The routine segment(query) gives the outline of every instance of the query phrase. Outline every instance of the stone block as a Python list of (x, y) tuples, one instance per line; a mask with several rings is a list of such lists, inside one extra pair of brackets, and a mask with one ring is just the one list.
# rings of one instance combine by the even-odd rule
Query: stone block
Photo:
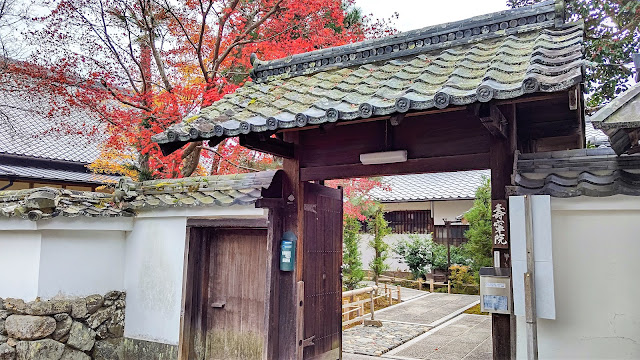
[(6, 328), (6, 324), (5, 326), (6, 320), (0, 320), (0, 335), (7, 335)]
[(6, 330), (9, 336), (21, 340), (35, 340), (44, 338), (52, 334), (56, 328), (56, 322), (53, 318), (46, 316), (18, 315), (10, 315), (6, 321)]
[(87, 302), (84, 298), (80, 298), (71, 301), (71, 315), (74, 319), (78, 319), (85, 318), (88, 314), (87, 306)]
[(5, 319), (10, 315), (12, 314), (7, 310), (0, 310), (0, 320), (4, 320)]
[(59, 360), (63, 353), (65, 346), (61, 343), (51, 339), (41, 339), (43, 340), (29, 341), (19, 341), (16, 347), (17, 360)]
[(101, 295), (95, 294), (96, 295), (91, 295), (85, 298), (88, 313), (92, 314), (102, 307), (104, 300), (104, 299)]
[(105, 300), (118, 300), (121, 294), (121, 292), (117, 291), (110, 291), (104, 296)]
[(80, 322), (74, 321), (69, 332), (69, 338), (67, 341), (67, 345), (79, 350), (84, 351), (88, 351), (92, 349), (94, 345), (95, 341), (96, 333), (90, 329)]
[(96, 341), (92, 354), (94, 360), (124, 360), (124, 353), (123, 342), (122, 338), (118, 339), (112, 339)]
[(13, 313), (20, 314), (24, 314), (24, 313), (26, 306), (25, 302), (21, 299), (7, 298), (8, 299), (4, 299), (3, 303), (6, 310), (8, 310)]
[(52, 335), (53, 340), (61, 341), (62, 338), (69, 333), (73, 322), (72, 318), (67, 314), (58, 314), (53, 317), (56, 321), (56, 328)]
[(87, 320), (87, 324), (93, 329), (97, 328), (106, 321), (114, 317), (117, 308), (113, 307), (103, 308), (90, 315)]
[(84, 353), (83, 352), (66, 347), (60, 359), (61, 360), (91, 360), (91, 357)]
[(48, 301), (36, 301), (27, 303), (24, 312), (29, 315), (52, 315), (62, 313), (71, 313), (71, 303), (67, 300), (50, 300)]
[(12, 347), (5, 343), (1, 344), (0, 345), (0, 360), (14, 360), (16, 356), (16, 350)]
[(7, 342), (8, 338), (8, 337), (4, 335), (0, 335), (0, 343), (4, 343)]

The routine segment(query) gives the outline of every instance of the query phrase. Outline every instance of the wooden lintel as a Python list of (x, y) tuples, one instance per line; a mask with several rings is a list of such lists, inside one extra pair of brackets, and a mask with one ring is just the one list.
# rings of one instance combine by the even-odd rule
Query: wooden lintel
[(443, 172), (486, 169), (490, 167), (489, 153), (479, 153), (477, 154), (472, 154), (427, 158), (413, 159), (400, 163), (371, 165), (355, 164), (350, 164), (310, 167), (300, 169), (300, 181), (317, 181), (331, 179), (390, 175), (435, 172)]
[(268, 136), (262, 136), (259, 134), (240, 135), (240, 145), (250, 149), (289, 159), (293, 158), (294, 154), (294, 145), (286, 142), (277, 138), (273, 138)]

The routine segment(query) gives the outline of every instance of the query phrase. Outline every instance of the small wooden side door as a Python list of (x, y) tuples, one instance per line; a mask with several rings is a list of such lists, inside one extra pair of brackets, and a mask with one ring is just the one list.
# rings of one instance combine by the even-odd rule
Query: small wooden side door
[(186, 265), (183, 316), (180, 339), (180, 359), (199, 360), (223, 359), (252, 360), (262, 360), (266, 339), (265, 328), (267, 252), (267, 226), (248, 228), (203, 227), (190, 227), (186, 253)]
[(212, 232), (210, 239), (208, 289), (207, 330), (205, 359), (224, 359), (261, 360), (264, 343), (265, 293), (266, 247), (267, 229), (219, 229)]
[(342, 219), (343, 199), (342, 190), (327, 187), (313, 183), (304, 183), (304, 238), (303, 255), (304, 307), (304, 339), (308, 339), (314, 343), (304, 348), (303, 359), (337, 360), (341, 358), (341, 339), (342, 335), (341, 314), (341, 303), (342, 281), (341, 276), (342, 254)]

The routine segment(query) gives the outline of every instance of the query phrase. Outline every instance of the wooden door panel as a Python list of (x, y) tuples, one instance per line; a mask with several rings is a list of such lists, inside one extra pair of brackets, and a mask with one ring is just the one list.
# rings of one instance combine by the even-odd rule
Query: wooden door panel
[(266, 229), (218, 229), (211, 232), (209, 243), (208, 304), (205, 304), (207, 315), (206, 359), (261, 359), (264, 342), (264, 326), (265, 294), (264, 269), (266, 269)]
[(340, 269), (342, 262), (342, 191), (311, 183), (304, 183), (304, 239), (303, 254), (304, 308), (304, 339), (313, 338), (314, 345), (304, 348), (304, 359), (312, 359), (317, 357), (338, 359), (340, 355), (341, 331), (341, 296), (342, 284), (340, 274)]

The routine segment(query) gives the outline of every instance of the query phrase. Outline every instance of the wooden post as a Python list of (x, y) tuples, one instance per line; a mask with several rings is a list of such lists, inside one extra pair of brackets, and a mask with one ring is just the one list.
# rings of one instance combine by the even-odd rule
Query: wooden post
[(375, 290), (372, 290), (370, 293), (370, 304), (371, 308), (370, 309), (371, 315), (371, 319), (372, 321), (375, 320), (374, 315), (375, 310), (374, 297)]
[(537, 330), (537, 315), (536, 306), (535, 271), (534, 242), (531, 196), (525, 196), (525, 215), (526, 237), (527, 271), (524, 275), (525, 301), (525, 308), (527, 339), (527, 358), (530, 360), (538, 360)]
[[(517, 148), (517, 133), (515, 113), (515, 106), (509, 105), (500, 108), (508, 122), (508, 129), (506, 138), (494, 135), (490, 135), (490, 155), (491, 177), (491, 200), (507, 200), (505, 187), (511, 183), (511, 174), (513, 170), (513, 159), (514, 153)], [(515, 352), (515, 327), (512, 328), (512, 321), (513, 315), (503, 314), (492, 314), (493, 359), (498, 360), (514, 358)], [(500, 267), (507, 268), (511, 268), (509, 249), (508, 245), (506, 248), (492, 249), (495, 251), (499, 251)]]
[(447, 281), (448, 293), (449, 294), (451, 294), (451, 282), (449, 281)]
[(433, 293), (434, 291), (434, 280), (432, 277), (430, 280), (429, 278), (430, 288), (430, 292)]
[(279, 300), (279, 327), (278, 358), (287, 359), (297, 359), (302, 348), (296, 336), (303, 336), (304, 329), (297, 329), (303, 324), (298, 317), (305, 314), (298, 309), (299, 302), (297, 292), (298, 286), (297, 282), (302, 280), (302, 272), (304, 260), (303, 255), (304, 240), (303, 219), (299, 214), (303, 213), (303, 193), (300, 177), (299, 153), (298, 149), (299, 137), (297, 132), (284, 133), (284, 140), (295, 144), (295, 155), (293, 159), (283, 159), (283, 169), (285, 173), (283, 187), (283, 197), (285, 201), (282, 231), (292, 231), (298, 238), (296, 245), (296, 267), (294, 272), (277, 272), (280, 278), (279, 289), (280, 293)]
[(399, 302), (403, 301), (401, 299), (401, 287), (399, 284), (397, 287), (397, 292), (398, 302)]
[(422, 280), (420, 277), (418, 280), (418, 290), (422, 290)]

